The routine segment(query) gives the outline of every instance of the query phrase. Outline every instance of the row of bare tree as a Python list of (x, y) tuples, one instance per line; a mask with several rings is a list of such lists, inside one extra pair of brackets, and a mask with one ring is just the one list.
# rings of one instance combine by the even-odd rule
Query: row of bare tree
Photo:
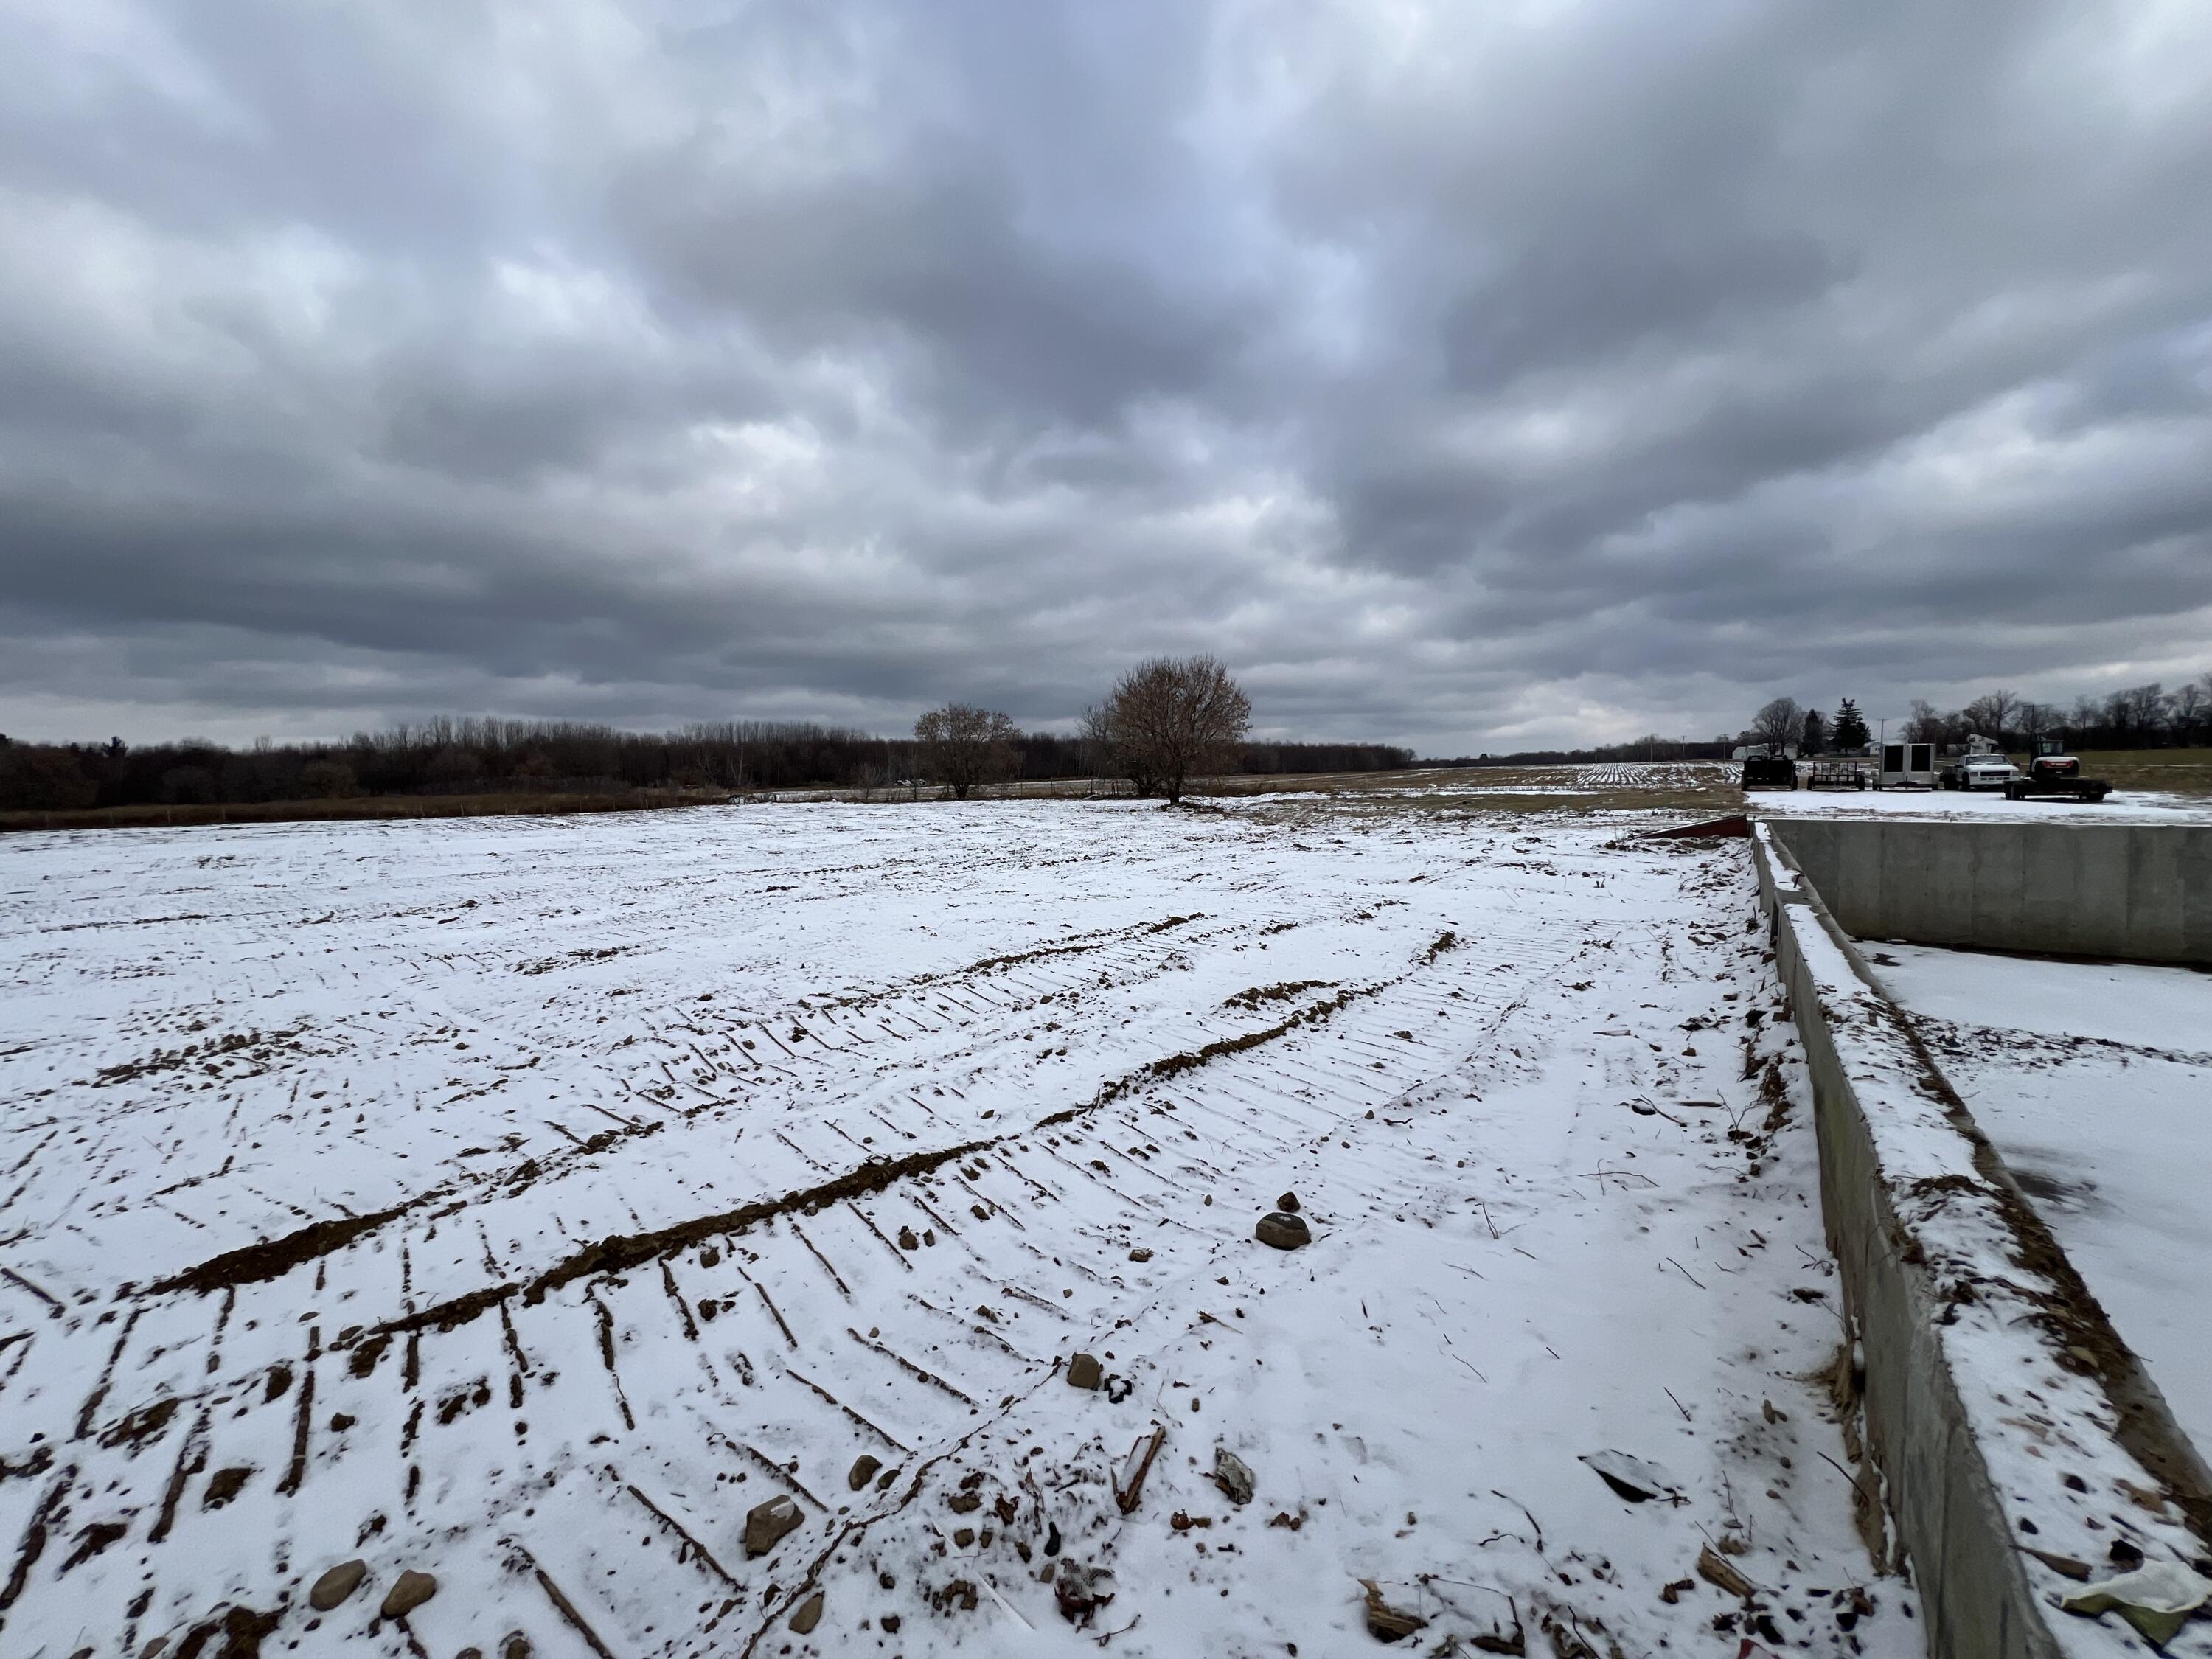
[[(1179, 801), (1191, 779), (1232, 769), (1250, 724), (1250, 701), (1220, 661), (1208, 654), (1183, 659), (1153, 658), (1125, 672), (1102, 702), (1086, 711), (1083, 733), (1095, 773), (1129, 778), (1140, 795), (1164, 794), (1170, 804)], [(1018, 729), (1005, 713), (955, 703), (931, 711), (918, 719), (915, 733), (921, 773), (964, 800), (975, 788), (1014, 775)]]
[[(2070, 708), (2023, 698), (2007, 689), (1986, 693), (1959, 709), (1942, 713), (1925, 699), (1912, 700), (1909, 716), (1889, 721), (1891, 738), (1956, 748), (1978, 734), (2008, 750), (2029, 749), (2039, 738), (2055, 736), (2081, 748), (2124, 749), (2212, 744), (2212, 670), (2171, 690), (2156, 682), (2075, 700)], [(1869, 742), (1869, 726), (1850, 699), (1844, 699), (1833, 721), (1786, 696), (1776, 698), (1761, 708), (1741, 740), (1770, 746), (1778, 754), (1786, 746), (1808, 757), (1829, 749), (1855, 752)]]

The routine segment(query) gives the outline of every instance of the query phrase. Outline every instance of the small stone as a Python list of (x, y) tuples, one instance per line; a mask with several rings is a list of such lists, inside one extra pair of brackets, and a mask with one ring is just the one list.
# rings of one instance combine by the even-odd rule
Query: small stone
[(533, 1659), (533, 1651), (532, 1644), (526, 1635), (519, 1631), (508, 1634), (503, 1640), (501, 1645), (501, 1659)]
[(1257, 1485), (1254, 1473), (1241, 1459), (1224, 1447), (1217, 1447), (1212, 1479), (1233, 1504), (1241, 1506), (1252, 1502)]
[(410, 1569), (402, 1572), (386, 1595), (380, 1607), (380, 1616), (387, 1619), (402, 1618), (432, 1598), (436, 1594), (437, 1582), (433, 1575)]
[(1128, 1260), (1133, 1262), (1139, 1263), (1147, 1262), (1153, 1258), (1154, 1253), (1152, 1249), (1146, 1247), (1134, 1247), (1129, 1253)]
[(753, 1507), (748, 1513), (744, 1533), (744, 1547), (748, 1559), (768, 1553), (784, 1537), (800, 1525), (804, 1516), (796, 1502), (787, 1495), (779, 1495)]
[(462, 1650), (455, 1656), (455, 1659), (483, 1659), (482, 1650), (475, 1647), (469, 1647)]
[(818, 1625), (823, 1611), (825, 1597), (823, 1591), (817, 1590), (799, 1605), (788, 1620), (788, 1628), (795, 1633), (802, 1635), (811, 1633)]
[(925, 1229), (921, 1237), (925, 1246), (933, 1248), (937, 1243), (937, 1237), (933, 1229)]
[(877, 1480), (876, 1488), (879, 1492), (888, 1492), (903, 1470), (895, 1468), (885, 1470)]
[(167, 1646), (167, 1638), (164, 1636), (156, 1636), (148, 1642), (140, 1650), (139, 1659), (155, 1659)]
[(896, 1613), (882, 1615), (878, 1621), (881, 1629), (889, 1633), (896, 1634), (901, 1627), (902, 1617)]
[(1311, 1237), (1308, 1224), (1297, 1215), (1276, 1211), (1263, 1217), (1255, 1228), (1255, 1236), (1259, 1241), (1276, 1249), (1287, 1251), (1310, 1243)]
[(1281, 1212), (1295, 1214), (1300, 1211), (1300, 1203), (1294, 1192), (1286, 1191), (1277, 1199), (1276, 1208)]
[(362, 1559), (353, 1559), (332, 1567), (318, 1577), (309, 1592), (309, 1604), (316, 1612), (328, 1612), (339, 1606), (354, 1593), (368, 1572), (368, 1564)]
[(969, 1491), (956, 1495), (948, 1500), (948, 1508), (955, 1514), (969, 1514), (980, 1508), (982, 1501), (980, 1492)]
[(1095, 1356), (1085, 1352), (1077, 1352), (1071, 1357), (1067, 1369), (1067, 1382), (1073, 1387), (1096, 1391), (1102, 1386), (1103, 1374), (1100, 1363)]
[(921, 1246), (919, 1240), (911, 1228), (907, 1226), (902, 1226), (899, 1231), (897, 1242), (900, 1249), (908, 1251), (917, 1250)]
[(862, 1455), (854, 1463), (848, 1477), (848, 1489), (857, 1492), (871, 1481), (882, 1467), (881, 1460), (872, 1455)]
[(886, 1590), (895, 1589), (896, 1582), (895, 1576), (888, 1571), (883, 1571), (878, 1574), (879, 1587)]
[(956, 1530), (953, 1536), (954, 1542), (957, 1547), (966, 1548), (973, 1545), (976, 1535), (974, 1528), (963, 1527)]

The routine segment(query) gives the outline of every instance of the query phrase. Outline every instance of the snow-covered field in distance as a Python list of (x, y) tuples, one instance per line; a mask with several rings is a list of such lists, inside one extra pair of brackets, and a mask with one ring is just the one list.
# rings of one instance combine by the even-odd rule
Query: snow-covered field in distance
[(2212, 1260), (2212, 1209), (2206, 1205), (2205, 1175), (2212, 1167), (2212, 974), (2187, 967), (2054, 961), (1887, 943), (1866, 946), (1886, 988), (1911, 1015), (1951, 1079), (2130, 1347), (2142, 1356), (2184, 1429), (2199, 1448), (2212, 1448), (2212, 1290), (2203, 1270)]
[[(0, 1640), (10, 1657), (185, 1646), (214, 1619), (283, 1651), (449, 1655), (524, 1632), (537, 1654), (1078, 1652), (1223, 1656), (1364, 1650), (1366, 1591), (1427, 1623), (1420, 1644), (1523, 1630), (1529, 1650), (1919, 1651), (1909, 1590), (1873, 1575), (1820, 1382), (1839, 1337), (1800, 1059), (1761, 945), (1745, 847), (1620, 842), (1627, 818), (1377, 812), (1290, 800), (1177, 814), (1137, 804), (1034, 801), (15, 836), (0, 842)], [(1581, 1460), (1612, 1450), (1655, 1464), (1674, 1493), (1629, 1503)], [(1315, 1237), (1289, 1254), (1255, 1243), (1254, 1224), (1289, 1188)], [(784, 1495), (801, 1524), (757, 1559), (744, 1548), (746, 1512)], [(1111, 1571), (1088, 1632), (1055, 1605), (1073, 1567)], [(358, 1557), (368, 1585), (328, 1613), (305, 1605), (318, 1575)], [(1126, 1516), (1112, 1491), (1130, 1448), (1161, 1428), (1164, 1445)], [(404, 1622), (377, 1619), (377, 1601), (409, 1567), (440, 1585)], [(1255, 1471), (1256, 1497), (1238, 1506), (1206, 1479), (1222, 1447)], [(1748, 1604), (1697, 1573), (1707, 1546), (1757, 1588)], [(1064, 1364), (1095, 1354), (1110, 1386), (1072, 1389)], [(820, 1625), (788, 1627), (818, 1589)]]

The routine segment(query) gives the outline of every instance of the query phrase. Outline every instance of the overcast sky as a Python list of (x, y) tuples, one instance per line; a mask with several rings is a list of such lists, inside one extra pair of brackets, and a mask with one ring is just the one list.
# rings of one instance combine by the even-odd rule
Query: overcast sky
[(558, 715), (657, 727), (696, 718), (810, 716), (889, 731), (943, 699), (982, 701), (1033, 726), (1066, 720), (1139, 656), (1210, 649), (1243, 677), (1266, 732), (1407, 741), (1431, 754), (1736, 728), (1771, 694), (1893, 714), (1914, 695), (1954, 705), (1995, 684), (2054, 697), (2212, 669), (2212, 7), (2201, 0), (0, 0), (0, 731), (49, 737), (319, 736), (429, 712)]

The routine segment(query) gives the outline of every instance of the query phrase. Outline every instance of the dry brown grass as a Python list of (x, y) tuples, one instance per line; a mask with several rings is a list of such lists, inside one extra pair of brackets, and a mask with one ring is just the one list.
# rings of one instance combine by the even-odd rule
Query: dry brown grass
[[(2084, 775), (2106, 779), (2119, 788), (2162, 791), (2191, 795), (2212, 795), (2212, 749), (2166, 749), (2107, 751), (2077, 750)], [(2019, 754), (2012, 757), (2016, 764), (2026, 767), (2027, 757)]]

